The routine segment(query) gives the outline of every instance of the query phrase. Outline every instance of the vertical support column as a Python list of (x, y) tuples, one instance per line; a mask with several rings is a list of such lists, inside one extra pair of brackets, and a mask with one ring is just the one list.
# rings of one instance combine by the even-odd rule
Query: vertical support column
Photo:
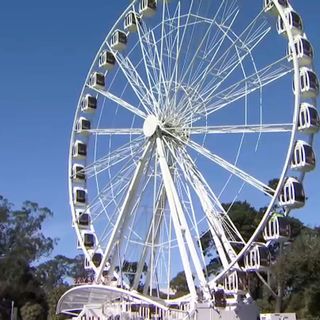
[(170, 210), (173, 223), (176, 235), (182, 262), (184, 269), (189, 290), (193, 300), (195, 302), (197, 295), (190, 265), (186, 247), (184, 241), (183, 234), (185, 227), (181, 221), (180, 222), (177, 206), (177, 200), (174, 194), (175, 189), (169, 167), (165, 156), (163, 146), (163, 142), (159, 136), (156, 138), (157, 150), (159, 158), (159, 162), (161, 170)]

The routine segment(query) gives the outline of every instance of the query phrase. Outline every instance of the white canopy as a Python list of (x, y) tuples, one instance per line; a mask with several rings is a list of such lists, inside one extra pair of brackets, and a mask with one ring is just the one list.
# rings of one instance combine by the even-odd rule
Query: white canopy
[(133, 303), (147, 304), (151, 304), (161, 309), (168, 310), (168, 307), (164, 304), (162, 300), (155, 300), (154, 298), (146, 297), (142, 295), (135, 291), (129, 291), (121, 288), (113, 287), (105, 285), (94, 285), (90, 284), (75, 287), (65, 292), (59, 300), (56, 311), (57, 314), (61, 313), (65, 313), (69, 314), (76, 315), (82, 310), (84, 306), (92, 304), (96, 305), (103, 304), (109, 302), (116, 302), (121, 299), (122, 300), (129, 301)]

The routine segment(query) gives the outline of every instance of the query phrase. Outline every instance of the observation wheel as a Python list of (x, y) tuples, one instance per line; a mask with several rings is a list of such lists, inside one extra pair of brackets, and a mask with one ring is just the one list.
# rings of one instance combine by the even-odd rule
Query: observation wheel
[[(73, 224), (78, 240), (78, 247), (85, 253), (85, 267), (94, 271), (96, 289), (106, 288), (105, 301), (116, 301), (116, 297), (132, 296), (131, 304), (141, 297), (141, 305), (150, 305), (150, 301), (157, 301), (157, 308), (175, 308), (192, 316), (201, 302), (222, 310), (236, 310), (238, 306), (251, 304), (246, 281), (248, 272), (264, 273), (274, 261), (269, 246), (286, 241), (291, 236), (286, 216), (294, 209), (302, 207), (306, 199), (302, 183), (305, 173), (315, 168), (315, 157), (312, 147), (313, 136), (319, 129), (319, 118), (316, 107), (319, 84), (313, 68), (313, 48), (304, 31), (301, 17), (287, 0), (157, 0), (133, 0), (111, 29), (97, 53), (84, 84), (76, 111), (70, 145), (69, 170), (69, 190)], [(256, 229), (249, 236), (245, 235), (231, 212), (239, 201), (261, 208)], [(182, 289), (174, 285), (176, 278), (184, 279)]]

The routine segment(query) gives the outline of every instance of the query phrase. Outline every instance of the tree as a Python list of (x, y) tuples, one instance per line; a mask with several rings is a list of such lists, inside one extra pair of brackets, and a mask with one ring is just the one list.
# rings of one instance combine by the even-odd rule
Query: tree
[(80, 255), (72, 259), (61, 255), (57, 255), (52, 259), (39, 263), (40, 258), (42, 261), (49, 256), (58, 240), (43, 235), (42, 224), (54, 214), (47, 208), (43, 208), (33, 202), (28, 201), (24, 203), (20, 209), (15, 209), (9, 201), (0, 196), (0, 319), (9, 319), (10, 315), (11, 302), (14, 301), (19, 310), (22, 319), (46, 319), (49, 311), (49, 319), (63, 319), (64, 317), (56, 317), (55, 312), (56, 304), (61, 294), (65, 292), (69, 287), (69, 282), (76, 278), (84, 276), (88, 273), (83, 266), (84, 257)]
[(48, 307), (49, 307), (48, 314), (48, 320), (61, 320), (66, 319), (69, 317), (62, 315), (56, 315), (56, 307), (58, 302), (60, 298), (70, 287), (67, 285), (61, 285), (49, 291), (47, 295)]
[(189, 293), (189, 289), (187, 283), (185, 273), (184, 271), (180, 271), (170, 282), (170, 286), (175, 292), (175, 293), (174, 297), (176, 298), (180, 297)]
[(46, 318), (45, 313), (43, 308), (40, 304), (36, 303), (32, 304), (31, 302), (27, 302), (26, 304), (21, 307), (21, 312), (20, 310), (22, 320), (46, 320)]
[(0, 263), (0, 312), (5, 318), (9, 318), (8, 302), (15, 301), (15, 305), (26, 315), (28, 314), (35, 315), (37, 310), (42, 310), (40, 313), (45, 315), (47, 309), (46, 294), (41, 285), (41, 282), (36, 278), (34, 266), (40, 258), (48, 257), (54, 247), (56, 240), (45, 236), (41, 230), (43, 222), (48, 218), (52, 216), (52, 212), (47, 208), (41, 208), (38, 204), (28, 201), (24, 203), (21, 209), (16, 210), (7, 200), (0, 196), (0, 254), (1, 258)]
[[(242, 202), (237, 200), (232, 206), (228, 213), (231, 219), (238, 230), (244, 239), (245, 241), (249, 240), (253, 233), (256, 229), (261, 218), (260, 213), (246, 201)], [(223, 204), (224, 209), (228, 209), (230, 206), (230, 204)]]
[[(67, 286), (68, 284), (66, 277), (72, 278), (77, 276), (75, 271), (78, 266), (77, 263), (78, 261), (74, 258), (69, 258), (62, 255), (57, 255), (52, 259), (38, 265), (35, 271), (35, 275), (38, 280), (42, 285), (42, 286), (48, 293), (55, 288), (61, 286)], [(83, 261), (82, 264), (82, 269), (84, 269), (83, 266)]]

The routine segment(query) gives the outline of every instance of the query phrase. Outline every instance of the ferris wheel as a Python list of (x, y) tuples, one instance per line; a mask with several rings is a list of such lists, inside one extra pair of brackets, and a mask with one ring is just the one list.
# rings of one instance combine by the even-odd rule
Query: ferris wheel
[[(76, 111), (70, 145), (69, 170), (69, 190), (73, 221), (78, 240), (78, 246), (85, 253), (85, 267), (95, 272), (95, 284), (143, 299), (156, 299), (168, 308), (179, 301), (192, 311), (200, 301), (213, 303), (217, 307), (230, 308), (239, 303), (250, 303), (246, 281), (249, 272), (265, 273), (272, 263), (269, 245), (286, 242), (291, 235), (286, 217), (292, 209), (302, 208), (306, 199), (302, 183), (305, 173), (315, 168), (315, 156), (312, 148), (313, 136), (319, 129), (320, 122), (316, 107), (319, 84), (313, 66), (313, 48), (304, 31), (302, 19), (287, 0), (157, 0), (133, 0), (111, 29), (97, 53), (84, 84)], [(262, 209), (255, 231), (247, 238), (233, 219), (232, 209), (240, 201)], [(185, 293), (178, 300), (172, 284), (177, 275), (185, 279)], [(210, 245), (205, 247), (204, 237), (208, 238)]]

